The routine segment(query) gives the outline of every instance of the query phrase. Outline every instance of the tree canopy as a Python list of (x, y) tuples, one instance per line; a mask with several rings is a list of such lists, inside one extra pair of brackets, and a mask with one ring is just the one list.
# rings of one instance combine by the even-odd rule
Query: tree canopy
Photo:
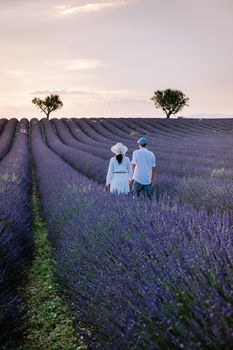
[(36, 105), (39, 109), (46, 114), (47, 119), (49, 119), (50, 113), (54, 111), (63, 107), (63, 103), (60, 99), (59, 95), (55, 95), (51, 94), (52, 95), (48, 96), (43, 100), (39, 98), (36, 97), (32, 99), (32, 103)]
[(158, 90), (154, 92), (154, 96), (150, 99), (154, 102), (156, 108), (161, 108), (165, 113), (167, 118), (171, 118), (169, 117), (173, 114), (176, 114), (183, 109), (184, 106), (188, 106), (188, 103), (189, 99), (184, 93), (179, 90), (165, 89), (167, 90), (160, 91), (162, 90)]

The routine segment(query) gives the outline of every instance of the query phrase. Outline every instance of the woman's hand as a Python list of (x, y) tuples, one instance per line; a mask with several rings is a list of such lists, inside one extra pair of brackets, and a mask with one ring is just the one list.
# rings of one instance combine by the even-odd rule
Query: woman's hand
[(110, 189), (110, 184), (106, 183), (105, 185), (105, 189), (108, 190)]

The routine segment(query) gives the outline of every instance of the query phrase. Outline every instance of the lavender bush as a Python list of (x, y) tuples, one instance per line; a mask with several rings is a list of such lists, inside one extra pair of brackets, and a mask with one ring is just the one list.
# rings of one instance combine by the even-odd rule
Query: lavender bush
[(110, 144), (110, 140), (106, 137), (105, 137), (100, 134), (93, 128), (93, 124), (96, 122), (91, 119), (90, 120), (73, 118), (72, 119), (76, 124), (86, 135), (94, 140), (102, 143), (103, 144), (109, 145)]
[(12, 144), (16, 129), (18, 121), (14, 118), (12, 119), (11, 119), (5, 123), (4, 124), (5, 126), (0, 136), (0, 160), (6, 156), (6, 155), (9, 151)]
[[(25, 306), (21, 297), (18, 292), (18, 287), (23, 283), (25, 276), (25, 272), (31, 259), (33, 251), (32, 232), (31, 184), (30, 167), (29, 144), (28, 128), (29, 124), (27, 120), (23, 119), (18, 123), (17, 132), (11, 148), (8, 153), (0, 163), (0, 267), (0, 306), (1, 310), (0, 315), (0, 349), (10, 348), (19, 335), (21, 327), (21, 319), (25, 312)], [(16, 120), (14, 119), (8, 122), (4, 130), (4, 139), (9, 141), (14, 135), (12, 130), (15, 130)], [(6, 130), (10, 133), (7, 137)]]
[(105, 147), (108, 147), (108, 145), (106, 146), (106, 143), (101, 143), (100, 145), (99, 141), (97, 141), (87, 135), (72, 119), (64, 118), (61, 119), (61, 120), (68, 128), (73, 137), (85, 145), (87, 144), (88, 145), (100, 147), (100, 146)]
[(110, 148), (106, 149), (100, 146), (94, 145), (86, 144), (75, 139), (69, 131), (68, 127), (63, 122), (58, 119), (52, 119), (52, 122), (55, 126), (56, 131), (59, 137), (63, 143), (67, 145), (76, 149), (81, 150), (103, 159), (107, 160), (111, 157), (111, 153)]
[(0, 120), (0, 136), (3, 130), (5, 125), (6, 125), (7, 121), (8, 120), (3, 118), (1, 119)]
[(53, 128), (51, 123), (46, 119), (42, 119), (41, 124), (42, 124), (46, 141), (50, 148), (58, 154), (68, 163), (73, 167), (79, 171), (80, 173), (85, 174), (89, 177), (101, 183), (105, 182), (106, 175), (106, 171), (108, 164), (108, 162), (98, 157), (79, 149), (68, 146), (63, 143), (56, 134)]

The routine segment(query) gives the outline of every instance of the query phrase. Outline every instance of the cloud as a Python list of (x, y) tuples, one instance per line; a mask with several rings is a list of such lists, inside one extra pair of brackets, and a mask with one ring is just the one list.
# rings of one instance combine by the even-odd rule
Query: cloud
[(148, 96), (143, 92), (135, 92), (131, 90), (100, 90), (96, 89), (96, 90), (85, 88), (87, 89), (54, 89), (56, 90), (42, 89), (28, 91), (27, 94), (34, 95), (47, 95), (54, 94), (63, 95), (69, 96), (78, 95), (84, 99), (82, 100), (92, 99), (96, 102), (113, 103), (121, 104), (122, 103), (133, 104), (137, 103), (138, 104), (148, 104), (149, 99), (147, 98)]
[(123, 104), (121, 103), (132, 104), (136, 104), (134, 103), (141, 104), (146, 104), (150, 103), (148, 99), (145, 98), (145, 99), (138, 97), (131, 97), (124, 96), (120, 97), (112, 97), (109, 101), (109, 102), (118, 103)]
[(123, 90), (99, 90), (98, 92), (99, 96), (109, 104), (136, 104), (134, 103), (141, 104), (148, 104), (148, 100), (147, 95), (143, 92), (136, 92), (132, 90), (127, 90), (121, 89)]
[(122, 6), (125, 5), (125, 1), (118, 1), (116, 2), (108, 2), (90, 3), (85, 5), (75, 6), (69, 6), (65, 5), (57, 6), (57, 8), (63, 16), (64, 15), (73, 15), (77, 14), (94, 12), (98, 12), (116, 7)]
[(68, 63), (67, 69), (70, 70), (81, 70), (92, 69), (102, 67), (106, 65), (101, 61), (99, 60), (91, 60), (79, 59), (77, 60), (73, 60)]
[(31, 73), (26, 71), (16, 70), (5, 70), (4, 73), (11, 76), (11, 77), (16, 78), (23, 78), (28, 77)]
[(37, 90), (29, 91), (28, 94), (33, 95), (46, 95), (53, 94), (70, 95), (87, 95), (94, 94), (87, 91), (77, 90), (72, 90), (58, 89), (54, 90), (44, 89), (45, 90), (41, 89), (42, 90)]
[(70, 60), (63, 60), (53, 61), (49, 61), (48, 64), (54, 67), (61, 68), (59, 69), (64, 69), (69, 71), (80, 70), (86, 70), (99, 68), (107, 65), (103, 62), (103, 61), (95, 59), (74, 59)]

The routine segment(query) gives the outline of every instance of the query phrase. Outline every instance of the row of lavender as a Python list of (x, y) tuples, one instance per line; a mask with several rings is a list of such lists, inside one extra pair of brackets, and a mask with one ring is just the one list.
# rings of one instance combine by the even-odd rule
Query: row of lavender
[[(232, 273), (233, 261), (232, 228), (227, 214), (221, 214), (215, 210), (210, 216), (204, 210), (196, 211), (187, 206), (180, 206), (175, 200), (169, 203), (164, 199), (152, 202), (133, 200), (128, 196), (115, 196), (105, 192), (94, 182), (76, 172), (72, 167), (87, 167), (85, 163), (88, 154), (83, 151), (77, 151), (76, 166), (69, 154), (74, 148), (64, 145), (56, 135), (51, 124), (43, 122), (43, 137), (40, 123), (33, 119), (32, 124), (32, 150), (36, 168), (36, 173), (43, 213), (47, 220), (50, 238), (55, 248), (56, 274), (62, 290), (69, 295), (76, 318), (91, 349), (168, 349), (173, 348), (198, 349), (202, 348), (221, 349), (230, 348), (232, 343), (233, 309), (233, 297), (232, 293), (233, 279)], [(72, 166), (65, 163), (61, 158), (68, 161)], [(94, 157), (88, 160), (93, 165)], [(48, 148), (43, 138), (50, 144)], [(49, 148), (56, 149), (56, 153)]]
[[(160, 135), (160, 131), (152, 126), (145, 128), (146, 123), (144, 120), (139, 122), (145, 126), (137, 129), (140, 135), (146, 132), (149, 137), (149, 147), (158, 155), (159, 171), (163, 174), (170, 174), (184, 176), (188, 173), (193, 176), (200, 176), (204, 175), (209, 176), (213, 175), (212, 171), (218, 166), (222, 168), (226, 167), (224, 176), (229, 177), (232, 172), (228, 172), (229, 166), (232, 171), (232, 156), (229, 151), (232, 147), (233, 143), (232, 139), (233, 127), (233, 123), (231, 119), (231, 126), (228, 131), (224, 130), (223, 126), (227, 127), (229, 123), (228, 120), (221, 121), (223, 125), (220, 129), (214, 130), (218, 133), (211, 132), (211, 127), (205, 129), (208, 135), (201, 132), (198, 135), (190, 136), (189, 130), (180, 131), (180, 137), (174, 139), (175, 131), (172, 127), (168, 129), (166, 137)], [(103, 126), (108, 121), (86, 120), (77, 120), (76, 118), (75, 123), (90, 136), (94, 138), (97, 133), (103, 137), (108, 137), (108, 142), (123, 140), (129, 146), (130, 154), (136, 146), (136, 138), (129, 140), (129, 136), (128, 132), (130, 131), (127, 127), (128, 119), (121, 122), (122, 127), (121, 134), (117, 135), (117, 129), (113, 124), (117, 122), (120, 128), (120, 122), (113, 119), (109, 120), (108, 132)], [(130, 124), (134, 123), (136, 129), (138, 120), (134, 121), (130, 120)], [(157, 126), (158, 120), (154, 120), (149, 122)], [(192, 121), (193, 125), (197, 125), (198, 121)], [(179, 128), (182, 130), (183, 121)], [(112, 132), (109, 131), (112, 126)], [(123, 127), (125, 130), (123, 133)]]
[(0, 228), (0, 334), (0, 349), (8, 349), (14, 344), (20, 333), (22, 317), (25, 315), (25, 305), (19, 292), (19, 288), (22, 284), (25, 278), (25, 272), (31, 259), (33, 250), (32, 233), (31, 183), (30, 168), (29, 139), (28, 132), (30, 123), (26, 120), (22, 120), (18, 123), (16, 119), (12, 119), (8, 121), (3, 120), (3, 128), (0, 138)]
[[(202, 135), (186, 136), (175, 138), (171, 127), (167, 137), (159, 137), (154, 133), (149, 134), (150, 147), (157, 157), (157, 170), (156, 183), (157, 195), (166, 193), (172, 196), (178, 196), (182, 203), (189, 202), (195, 208), (205, 208), (211, 211), (217, 207), (223, 211), (233, 209), (233, 203), (231, 199), (233, 195), (233, 156), (229, 150), (233, 148), (232, 130), (228, 128), (231, 133), (225, 132), (223, 126), (218, 132), (213, 134), (210, 128), (203, 128), (208, 134)], [(58, 154), (75, 169), (102, 184), (104, 183), (108, 165), (108, 161), (111, 156), (110, 147), (116, 141), (124, 142), (129, 148), (129, 156), (131, 156), (138, 137), (131, 136), (127, 127), (128, 120), (118, 121), (113, 119), (108, 122), (108, 131), (102, 127), (108, 121), (84, 120), (60, 120), (54, 119), (50, 122), (44, 118), (41, 122), (46, 140), (51, 149)], [(117, 137), (114, 123), (118, 123), (118, 130), (122, 131)], [(111, 124), (113, 128), (110, 133)], [(133, 122), (137, 124), (137, 120)]]
[[(208, 158), (216, 156), (216, 146), (218, 151), (218, 156), (226, 155), (226, 148), (228, 145), (227, 134), (221, 134), (218, 138), (215, 134), (208, 138), (200, 133), (199, 137), (187, 138), (184, 133), (179, 140), (172, 138), (173, 134), (173, 130), (171, 129), (168, 137), (160, 137), (154, 131), (149, 138), (150, 142), (150, 146), (154, 151), (159, 150), (159, 155), (160, 167), (164, 173), (169, 169), (174, 172), (172, 160), (173, 158), (176, 164), (178, 160), (181, 166), (181, 167), (188, 162), (189, 164), (191, 159), (196, 164), (200, 159), (202, 163)], [(64, 124), (59, 120), (53, 119), (52, 122), (54, 124), (59, 136), (64, 143), (72, 147), (77, 148), (84, 147), (85, 151), (103, 159), (108, 159), (111, 153), (109, 149), (113, 142), (121, 140), (128, 145), (130, 154), (135, 147), (137, 138), (128, 135), (127, 124), (121, 126), (126, 128), (124, 133), (122, 130), (118, 137), (115, 128), (112, 124), (112, 132), (108, 131), (104, 138), (103, 133), (107, 130), (102, 127), (103, 122), (83, 120), (64, 120)], [(162, 162), (168, 160), (170, 161), (170, 167), (166, 168)], [(202, 173), (199, 168), (198, 174), (202, 174), (206, 170), (202, 164)], [(113, 118), (109, 124), (117, 122)], [(69, 130), (63, 125), (67, 124)], [(99, 142), (95, 139), (97, 134)], [(231, 133), (228, 139), (231, 140)], [(180, 171), (185, 171), (182, 167)], [(140, 129), (142, 134), (144, 130)], [(74, 137), (72, 139), (71, 135), (72, 133)], [(203, 154), (203, 150), (205, 150), (205, 154)], [(194, 157), (198, 155), (198, 159)], [(224, 135), (224, 141), (222, 139)]]

